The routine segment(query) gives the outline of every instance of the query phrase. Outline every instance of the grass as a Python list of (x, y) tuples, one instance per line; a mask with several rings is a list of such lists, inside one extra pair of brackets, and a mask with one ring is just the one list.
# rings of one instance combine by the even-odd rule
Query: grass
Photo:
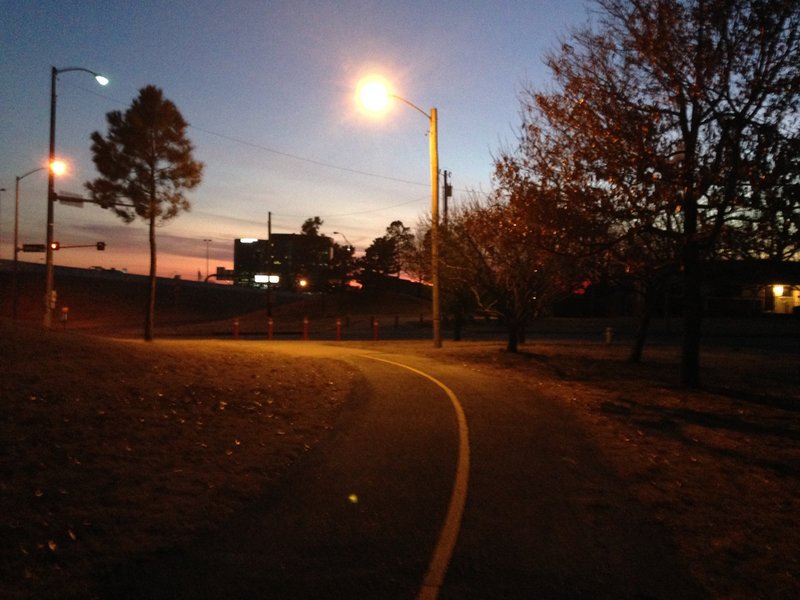
[[(211, 530), (271, 486), (335, 425), (337, 413), (347, 400), (357, 375), (337, 361), (285, 359), (256, 345), (224, 341), (119, 341), (61, 331), (44, 334), (35, 328), (0, 325), (0, 396), (3, 408), (0, 424), (1, 560), (0, 597), (91, 597), (93, 578), (109, 566)], [(530, 341), (519, 355), (508, 355), (500, 342), (447, 343), (436, 351), (427, 342), (379, 342), (371, 347), (413, 352), (534, 385), (537, 395), (519, 402), (548, 401), (568, 407), (605, 463), (615, 470), (634, 495), (669, 529), (709, 596), (732, 598), (800, 598), (800, 357), (797, 353), (717, 347), (702, 355), (705, 392), (677, 390), (677, 347), (666, 345), (648, 348), (642, 365), (626, 363), (627, 347), (584, 342)]]
[(350, 393), (353, 375), (341, 363), (327, 360), (292, 360), (223, 342), (159, 342), (149, 345), (53, 332), (47, 335), (37, 330), (4, 325), (0, 337), (0, 396), (3, 408), (0, 420), (0, 494), (0, 536), (5, 541), (0, 548), (0, 598), (92, 597), (92, 578), (107, 566), (212, 529), (279, 478), (296, 459), (315, 445), (332, 426), (337, 412)]

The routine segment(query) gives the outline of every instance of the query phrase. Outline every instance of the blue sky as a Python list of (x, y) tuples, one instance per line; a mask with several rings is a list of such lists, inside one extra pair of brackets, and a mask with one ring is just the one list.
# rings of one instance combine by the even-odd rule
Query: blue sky
[[(493, 152), (513, 140), (519, 120), (518, 94), (524, 85), (546, 88), (552, 79), (543, 64), (543, 53), (589, 17), (584, 0), (472, 1), (246, 1), (0, 1), (0, 33), (0, 187), (4, 187), (0, 209), (0, 259), (13, 256), (14, 177), (46, 164), (49, 126), (50, 69), (77, 66), (104, 73), (111, 84), (100, 88), (87, 73), (70, 72), (59, 75), (56, 152), (70, 164), (70, 174), (56, 182), (57, 190), (83, 194), (83, 183), (96, 176), (89, 148), (91, 131), (105, 131), (105, 113), (126, 108), (144, 85), (159, 85), (187, 119), (197, 158), (206, 164), (203, 184), (189, 195), (193, 208), (159, 229), (159, 276), (193, 278), (206, 269), (206, 239), (210, 239), (210, 269), (231, 265), (234, 237), (267, 237), (267, 212), (273, 212), (273, 232), (298, 232), (304, 219), (318, 215), (323, 219), (322, 233), (341, 232), (361, 251), (396, 218), (411, 226), (430, 209), (427, 121), (421, 114), (397, 102), (381, 120), (367, 118), (356, 109), (355, 86), (363, 75), (379, 74), (392, 82), (394, 92), (426, 110), (438, 108), (440, 168), (451, 171), (457, 201), (466, 190), (490, 190)], [(128, 226), (113, 215), (91, 205), (80, 208), (56, 205), (55, 236), (64, 246), (107, 241), (107, 251), (72, 249), (56, 253), (56, 264), (124, 268), (135, 273), (148, 272), (147, 228), (140, 220)], [(43, 170), (20, 181), (20, 243), (42, 243), (45, 235), (46, 175)], [(44, 255), (20, 254), (22, 261), (42, 261)]]

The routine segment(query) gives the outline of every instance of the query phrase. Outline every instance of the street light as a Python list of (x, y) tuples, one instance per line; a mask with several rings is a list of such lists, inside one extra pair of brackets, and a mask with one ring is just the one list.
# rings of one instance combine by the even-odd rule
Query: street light
[(5, 192), (6, 190), (6, 188), (0, 188), (0, 208), (2, 204), (1, 198), (2, 196), (2, 192)]
[(51, 95), (48, 175), (47, 208), (46, 251), (46, 264), (45, 309), (43, 322), (44, 328), (49, 329), (51, 324), (53, 305), (52, 299), (53, 293), (53, 251), (51, 246), (53, 241), (55, 192), (54, 188), (55, 138), (56, 116), (56, 89), (58, 74), (71, 71), (81, 71), (91, 74), (100, 85), (105, 86), (109, 81), (106, 77), (88, 69), (80, 67), (71, 67), (60, 69), (51, 67)]
[(333, 234), (342, 236), (346, 244), (346, 248), (348, 251), (352, 248), (353, 248), (346, 236), (342, 233), (334, 230)]
[(209, 244), (213, 241), (210, 239), (203, 239), (203, 240), (206, 244), (206, 281), (208, 281), (209, 275)]
[(20, 176), (15, 176), (15, 207), (14, 230), (14, 243), (13, 264), (12, 293), (13, 298), (12, 309), (12, 318), (16, 319), (17, 315), (18, 297), (17, 283), (18, 271), (19, 235), (19, 199), (20, 181), (30, 175), (46, 168), (42, 166), (29, 171)]
[[(344, 267), (341, 271), (342, 275), (341, 280), (341, 289), (344, 290), (349, 280), (349, 275), (351, 270), (353, 254), (355, 249), (350, 243), (347, 237), (341, 232), (335, 230), (332, 234), (341, 236), (345, 242), (345, 250), (347, 258), (340, 263)], [(334, 249), (332, 245), (331, 250), (331, 257), (333, 260)], [(338, 263), (332, 262), (335, 267)]]
[(395, 99), (400, 101), (422, 114), (429, 120), (430, 164), (431, 192), (431, 255), (433, 342), (435, 348), (442, 347), (440, 316), (439, 254), (438, 239), (439, 214), (438, 207), (439, 186), (438, 167), (438, 117), (436, 108), (431, 108), (429, 114), (408, 100), (390, 92), (386, 84), (382, 80), (371, 78), (362, 81), (357, 92), (362, 106), (370, 112), (382, 112), (387, 108), (390, 100)]

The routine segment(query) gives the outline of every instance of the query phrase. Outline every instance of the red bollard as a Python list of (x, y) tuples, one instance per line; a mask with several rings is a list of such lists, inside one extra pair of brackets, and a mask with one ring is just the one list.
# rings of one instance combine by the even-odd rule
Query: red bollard
[(305, 317), (303, 321), (303, 340), (308, 340), (309, 338), (309, 322), (308, 317)]
[(341, 341), (342, 337), (341, 331), (342, 327), (342, 324), (341, 319), (336, 319), (336, 341)]
[(373, 341), (378, 341), (379, 337), (378, 333), (379, 329), (378, 319), (373, 319)]
[(268, 340), (272, 340), (273, 339), (274, 331), (274, 322), (272, 318), (268, 319), (268, 327), (267, 336)]
[(234, 339), (239, 339), (240, 331), (240, 324), (239, 319), (234, 319), (233, 322), (233, 335)]

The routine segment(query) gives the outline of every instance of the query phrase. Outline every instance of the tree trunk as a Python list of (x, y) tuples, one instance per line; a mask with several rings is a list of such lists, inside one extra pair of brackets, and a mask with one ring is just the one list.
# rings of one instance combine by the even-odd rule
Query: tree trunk
[(506, 317), (506, 323), (508, 335), (507, 347), (506, 348), (507, 352), (514, 353), (518, 353), (518, 339), (519, 329), (518, 325), (514, 319)]
[(653, 285), (649, 282), (645, 283), (644, 298), (644, 304), (642, 313), (640, 316), (639, 324), (633, 346), (629, 355), (628, 362), (637, 363), (641, 362), (644, 347), (655, 302), (655, 291)]
[(702, 302), (700, 268), (696, 243), (690, 242), (687, 247), (686, 258), (684, 262), (684, 327), (681, 362), (681, 387), (697, 389), (701, 386), (700, 377), (699, 354), (701, 335), (702, 313)]
[(156, 240), (155, 217), (154, 211), (151, 211), (149, 226), (150, 264), (150, 285), (146, 316), (144, 337), (145, 341), (151, 341), (155, 338), (153, 334), (157, 279), (156, 274)]
[(517, 327), (517, 341), (521, 344), (525, 344), (527, 340), (527, 321), (520, 321)]
[(464, 317), (463, 313), (460, 307), (458, 307), (455, 312), (454, 317), (454, 324), (453, 341), (461, 341), (462, 337), (462, 331), (463, 327)]
[[(684, 226), (684, 245), (682, 254), (684, 293), (684, 326), (680, 374), (680, 385), (685, 388), (700, 388), (699, 350), (701, 331), (702, 309), (700, 262), (700, 250), (698, 240), (698, 204), (695, 192), (695, 183), (692, 176), (686, 176), (685, 181), (685, 192), (683, 200)], [(688, 174), (692, 174), (694, 170), (695, 147), (696, 139), (691, 137), (687, 142), (686, 153), (688, 159), (686, 168)], [(696, 112), (692, 114), (693, 121), (698, 118)], [(694, 122), (695, 132), (700, 124)]]

